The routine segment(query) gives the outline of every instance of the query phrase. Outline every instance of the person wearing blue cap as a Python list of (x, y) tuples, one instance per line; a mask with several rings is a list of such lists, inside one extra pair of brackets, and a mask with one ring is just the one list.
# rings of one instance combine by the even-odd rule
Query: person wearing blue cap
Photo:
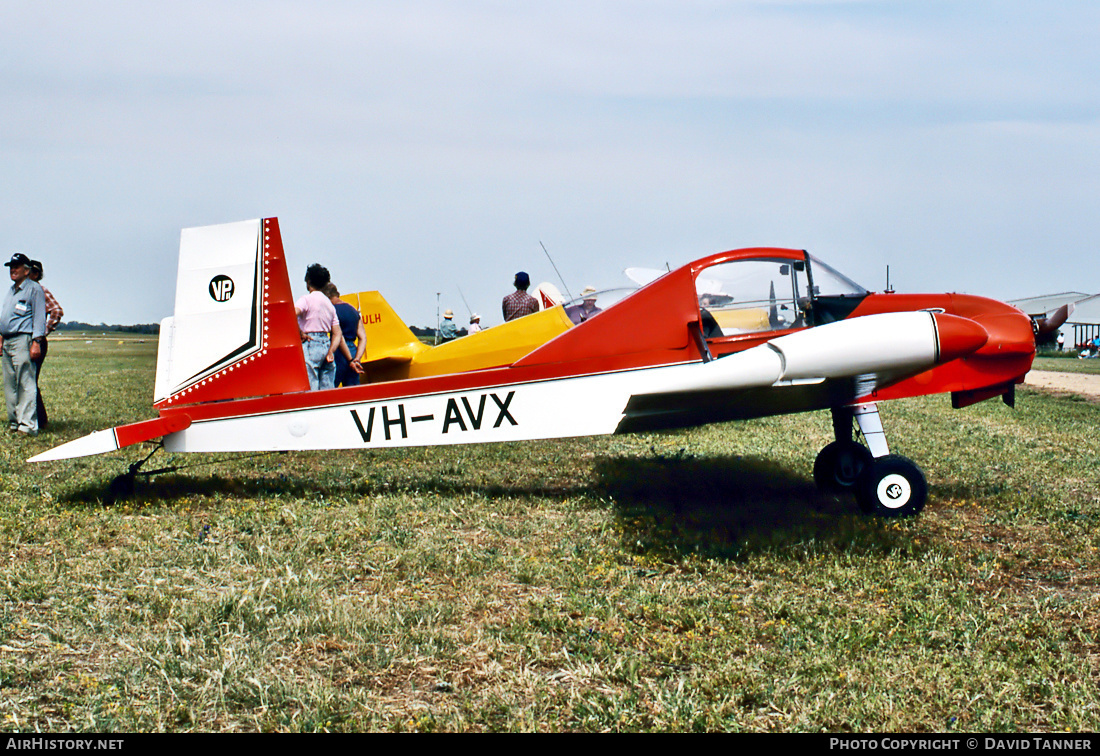
[(5, 265), (10, 268), (10, 277), (13, 283), (0, 306), (0, 331), (4, 393), (10, 429), (24, 436), (36, 436), (38, 432), (37, 411), (37, 390), (35, 362), (43, 356), (41, 344), (46, 334), (46, 309), (44, 293), (40, 285), (30, 278), (32, 261), (23, 253), (15, 253)]
[(538, 312), (539, 308), (537, 300), (526, 292), (531, 282), (527, 272), (521, 271), (515, 274), (514, 286), (516, 290), (503, 298), (502, 305), (503, 316), (505, 322), (521, 317)]

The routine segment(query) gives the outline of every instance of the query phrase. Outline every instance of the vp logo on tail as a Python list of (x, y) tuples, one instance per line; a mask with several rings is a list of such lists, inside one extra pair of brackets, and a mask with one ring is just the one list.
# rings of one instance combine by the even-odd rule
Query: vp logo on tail
[(209, 292), (211, 297), (218, 302), (223, 302), (227, 301), (233, 296), (234, 290), (234, 283), (231, 278), (225, 275), (219, 275), (210, 280), (209, 287)]

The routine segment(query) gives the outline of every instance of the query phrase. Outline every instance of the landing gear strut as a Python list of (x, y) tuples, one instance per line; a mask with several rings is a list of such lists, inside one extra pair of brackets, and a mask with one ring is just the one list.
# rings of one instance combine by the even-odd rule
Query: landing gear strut
[(168, 467), (150, 471), (142, 471), (141, 467), (155, 454), (163, 448), (163, 443), (158, 443), (148, 455), (139, 461), (129, 465), (128, 471), (117, 476), (111, 480), (104, 502), (108, 506), (121, 499), (126, 499), (133, 495), (135, 487), (135, 480), (138, 475), (149, 476), (163, 473), (176, 471), (178, 467)]
[[(814, 463), (814, 480), (820, 490), (828, 492), (852, 491), (861, 509), (870, 514), (886, 517), (906, 517), (916, 515), (923, 509), (927, 495), (927, 483), (919, 467), (904, 456), (890, 454), (876, 404), (832, 409), (835, 441), (822, 449)], [(852, 419), (858, 422), (867, 447), (853, 440)]]

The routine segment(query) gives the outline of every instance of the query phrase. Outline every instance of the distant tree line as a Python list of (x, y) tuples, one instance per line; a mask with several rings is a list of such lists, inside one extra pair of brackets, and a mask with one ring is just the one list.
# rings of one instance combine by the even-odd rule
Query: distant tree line
[(119, 325), (110, 325), (103, 323), (96, 325), (75, 321), (61, 322), (55, 330), (62, 331), (84, 331), (105, 332), (151, 334), (159, 334), (159, 324)]
[[(83, 331), (127, 333), (150, 334), (154, 335), (159, 334), (159, 324), (119, 325), (109, 325), (104, 323), (96, 324), (90, 324), (78, 321), (69, 321), (58, 324), (57, 331)], [(422, 328), (415, 326), (410, 326), (410, 330), (419, 338), (435, 339), (436, 328)], [(459, 336), (465, 336), (469, 331), (465, 328), (461, 328), (457, 331)]]

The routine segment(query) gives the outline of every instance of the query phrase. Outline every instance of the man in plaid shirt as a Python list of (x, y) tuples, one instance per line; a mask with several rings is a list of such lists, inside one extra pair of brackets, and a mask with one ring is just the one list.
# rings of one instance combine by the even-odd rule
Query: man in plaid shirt
[(516, 274), (514, 284), (516, 291), (504, 297), (502, 303), (503, 321), (508, 322), (517, 318), (538, 312), (538, 303), (536, 299), (526, 292), (530, 284), (528, 273), (521, 271)]
[[(64, 314), (62, 307), (56, 299), (46, 287), (42, 286), (46, 305), (46, 335), (54, 330), (61, 321)], [(42, 399), (40, 384), (37, 399), (37, 417), (39, 430), (45, 428), (48, 424), (48, 415)], [(30, 273), (29, 277), (39, 283), (43, 275), (43, 267), (41, 261), (31, 260), (29, 266)], [(36, 383), (42, 366), (48, 351), (48, 339), (42, 338), (40, 357), (35, 363), (36, 369)]]

